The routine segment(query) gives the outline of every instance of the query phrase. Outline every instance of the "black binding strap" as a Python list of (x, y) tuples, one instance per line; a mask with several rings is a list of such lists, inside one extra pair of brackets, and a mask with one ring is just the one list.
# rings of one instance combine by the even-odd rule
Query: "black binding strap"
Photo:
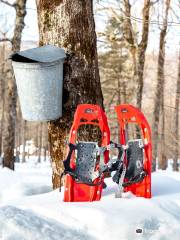
[(59, 190), (61, 193), (62, 180), (63, 176), (67, 174), (71, 175), (75, 180), (77, 177), (75, 173), (74, 173), (72, 169), (70, 170), (72, 171), (68, 171), (64, 170), (61, 174), (60, 177), (60, 186)]
[[(115, 183), (119, 184), (119, 180), (121, 176), (123, 168), (123, 163), (124, 159), (122, 159), (123, 154), (126, 149), (122, 145), (115, 143), (111, 142), (110, 147), (113, 148), (117, 148), (118, 150), (118, 157), (117, 161), (111, 164), (111, 166), (106, 169), (106, 172), (109, 172), (116, 171), (116, 172), (112, 178)], [(123, 187), (126, 187), (136, 183), (142, 182), (143, 180), (148, 174), (144, 169), (139, 170), (137, 171), (136, 171), (134, 176), (130, 177), (131, 174), (129, 172), (131, 171), (126, 172), (125, 179), (128, 179), (128, 181), (123, 183)], [(128, 147), (127, 150), (128, 152)], [(139, 173), (137, 172), (139, 171)]]
[(136, 183), (142, 182), (147, 175), (148, 175), (146, 171), (144, 170), (138, 175), (137, 175), (129, 180), (129, 181), (123, 183), (123, 187), (126, 187)]
[[(64, 171), (60, 176), (60, 186), (61, 186), (62, 178), (64, 175), (68, 174), (77, 182), (75, 183), (83, 184), (81, 183), (91, 186), (98, 186), (102, 184), (102, 174), (98, 177), (100, 177), (100, 181), (96, 183), (94, 183), (86, 181), (80, 181), (77, 174), (76, 175), (75, 170), (70, 167), (71, 155), (72, 157), (73, 152), (77, 149), (77, 145), (75, 145), (71, 143), (67, 144), (69, 145), (69, 151), (67, 157), (63, 162), (64, 166)], [(61, 187), (60, 188), (59, 190), (61, 191)]]
[(70, 162), (72, 154), (73, 153), (76, 148), (77, 150), (77, 146), (71, 143), (67, 144), (69, 145), (69, 152), (67, 157), (66, 160), (63, 161), (65, 172), (65, 173), (68, 172), (73, 172), (73, 170), (70, 166)]
[(110, 144), (110, 149), (116, 149), (114, 148), (118, 149), (118, 153), (117, 160), (111, 164), (112, 165), (106, 167), (104, 171), (103, 170), (104, 174), (106, 172), (112, 173), (110, 172), (117, 171), (117, 175), (120, 175), (122, 171), (122, 162), (123, 162), (121, 158), (122, 158), (122, 155), (124, 151), (123, 146), (120, 144), (115, 143), (111, 141)]
[(89, 186), (98, 186), (102, 184), (102, 176), (100, 176), (100, 181), (96, 183), (88, 182), (83, 182), (79, 180), (77, 175), (71, 170), (72, 171), (64, 171), (60, 176), (60, 186), (59, 190), (61, 193), (61, 186), (62, 178), (64, 175), (68, 174), (77, 182), (75, 183), (81, 184), (85, 184)]
[[(110, 148), (117, 148), (118, 150), (118, 154), (117, 161), (111, 164), (111, 166), (107, 166), (100, 174), (100, 180), (98, 183), (94, 183), (86, 181), (80, 181), (77, 175), (74, 170), (70, 167), (70, 162), (72, 154), (77, 148), (77, 145), (75, 145), (71, 143), (69, 143), (69, 152), (67, 157), (66, 160), (63, 161), (64, 167), (64, 172), (61, 174), (60, 179), (60, 185), (63, 175), (64, 175), (68, 174), (73, 177), (73, 178), (76, 182), (77, 183), (82, 183), (91, 186), (97, 186), (102, 184), (102, 180), (101, 178), (103, 173), (108, 172), (116, 171), (115, 175), (113, 177), (113, 181), (117, 183), (118, 185), (122, 172), (123, 161), (122, 157), (124, 153), (125, 149), (122, 145), (112, 142), (110, 142)], [(132, 177), (128, 177), (128, 181), (123, 183), (123, 187), (126, 187), (136, 183), (142, 182), (145, 177), (146, 175), (147, 177), (147, 173), (143, 168), (142, 171), (138, 174)], [(61, 187), (60, 190), (61, 192)]]
[[(123, 183), (123, 187), (126, 187), (136, 183), (142, 182), (143, 180), (148, 174), (145, 170), (142, 170), (142, 172), (139, 172), (141, 173), (129, 179), (129, 181)], [(119, 180), (121, 176), (122, 172), (122, 168), (123, 170), (122, 166), (124, 165), (121, 164), (119, 169), (111, 170), (114, 171), (116, 170), (116, 172), (112, 178), (115, 183), (119, 184)]]
[(75, 147), (77, 146), (71, 143), (68, 144), (69, 147), (69, 151), (67, 157), (63, 162), (64, 167), (64, 171), (61, 173), (60, 178), (60, 186), (59, 190), (61, 193), (62, 178), (64, 175), (69, 174), (72, 176), (73, 174), (75, 175), (73, 172), (73, 170), (70, 166), (70, 162), (72, 154), (77, 147)]

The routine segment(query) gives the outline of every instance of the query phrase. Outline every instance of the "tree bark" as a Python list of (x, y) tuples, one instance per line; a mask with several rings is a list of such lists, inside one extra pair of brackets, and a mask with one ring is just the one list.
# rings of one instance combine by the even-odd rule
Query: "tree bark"
[(131, 20), (131, 6), (129, 0), (123, 0), (124, 10), (124, 27), (123, 29), (124, 33), (124, 37), (126, 40), (129, 46), (130, 51), (132, 56), (134, 69), (134, 75), (133, 77), (136, 84), (136, 104), (139, 109), (141, 109), (142, 105), (143, 81), (144, 75), (144, 73), (145, 55), (147, 47), (148, 42), (149, 28), (149, 16), (150, 12), (151, 2), (150, 0), (144, 0), (143, 13), (142, 34), (141, 40), (139, 44), (134, 32)]
[(177, 85), (176, 92), (175, 109), (175, 117), (174, 115), (175, 122), (175, 133), (174, 131), (175, 137), (175, 147), (174, 154), (173, 169), (174, 171), (178, 171), (179, 169), (178, 161), (179, 153), (179, 119), (180, 103), (180, 52), (179, 50), (179, 55), (178, 70)]
[(158, 132), (160, 113), (160, 108), (162, 100), (162, 94), (164, 91), (164, 81), (165, 83), (164, 76), (164, 71), (165, 51), (165, 41), (167, 30), (168, 12), (169, 12), (170, 4), (170, 0), (166, 0), (165, 4), (166, 6), (164, 19), (162, 28), (160, 33), (159, 52), (158, 57), (157, 76), (157, 85), (155, 95), (154, 105), (153, 120), (153, 124), (152, 122), (153, 128), (152, 127), (153, 133), (153, 159), (152, 170), (155, 171), (156, 169), (156, 161), (158, 149), (158, 138), (159, 140)]
[(0, 98), (1, 104), (0, 109), (1, 113), (0, 122), (0, 158), (1, 156), (3, 151), (2, 150), (2, 138), (3, 132), (4, 116), (4, 111), (5, 95), (5, 78), (4, 74), (5, 70), (5, 53), (6, 49), (5, 47), (5, 43), (3, 43), (1, 51), (1, 67), (0, 84)]
[[(12, 169), (14, 169), (14, 156), (15, 136), (15, 132), (16, 112), (17, 90), (11, 64), (9, 64), (9, 69), (7, 69), (6, 74), (7, 87), (6, 92), (6, 100), (5, 105), (4, 124), (5, 122), (3, 137), (3, 145), (4, 155), (3, 166)], [(12, 49), (11, 47), (12, 53), (13, 53), (20, 50), (22, 32), (24, 28), (25, 24), (24, 25), (24, 20), (26, 13), (26, 0), (16, 0), (14, 5), (12, 6), (14, 7), (16, 12), (15, 25), (12, 41)]]
[(143, 13), (143, 17), (142, 36), (141, 41), (138, 45), (137, 62), (137, 101), (136, 103), (138, 108), (141, 109), (142, 107), (142, 97), (144, 82), (144, 73), (145, 57), (146, 49), (147, 49), (149, 30), (149, 17), (150, 13), (151, 1), (150, 0), (146, 0), (144, 2)]
[(17, 113), (16, 111), (16, 134), (15, 138), (16, 142), (15, 145), (16, 149), (20, 152), (20, 148), (22, 137), (21, 138), (22, 134), (22, 117), (19, 102), (16, 109)]
[(73, 118), (75, 110), (78, 104), (83, 103), (90, 103), (103, 105), (103, 100), (99, 76), (97, 56), (96, 39), (95, 27), (93, 15), (93, 0), (88, 0), (84, 1), (78, 0), (70, 1), (72, 0), (57, 0), (53, 1), (45, 0), (37, 0), (38, 18), (40, 37), (40, 45), (49, 44), (53, 44), (63, 48), (67, 51), (68, 55), (64, 67), (64, 78), (63, 101), (63, 117), (56, 121), (50, 122), (48, 128), (49, 134), (50, 150), (52, 161), (53, 174), (52, 179), (54, 189), (60, 186), (59, 175), (62, 170), (62, 161), (65, 157), (65, 141), (67, 138)]
[[(160, 151), (161, 149), (159, 156), (158, 167), (159, 169), (166, 170), (167, 166), (166, 148), (165, 143), (165, 117), (164, 100), (164, 91), (162, 92), (161, 107), (161, 129), (160, 146)], [(164, 79), (164, 76), (163, 77)]]
[(41, 161), (41, 156), (42, 142), (43, 127), (43, 125), (42, 121), (39, 125), (38, 130), (39, 134), (37, 135), (39, 135), (38, 140), (38, 163), (42, 162)]
[(27, 121), (26, 120), (22, 120), (22, 122), (23, 122), (21, 126), (23, 126), (22, 137), (23, 152), (22, 153), (22, 162), (25, 163), (26, 161), (26, 137), (27, 133), (26, 135), (27, 127)]

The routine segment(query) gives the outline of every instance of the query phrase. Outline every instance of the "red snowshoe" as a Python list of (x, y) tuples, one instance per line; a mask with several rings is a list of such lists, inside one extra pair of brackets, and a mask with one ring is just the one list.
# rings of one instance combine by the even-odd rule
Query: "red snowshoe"
[[(75, 112), (73, 124), (70, 131), (69, 143), (69, 147), (67, 157), (64, 162), (65, 174), (64, 197), (64, 202), (71, 202), (96, 201), (100, 200), (103, 186), (104, 182), (104, 176), (103, 172), (107, 162), (109, 161), (109, 152), (106, 147), (110, 142), (110, 133), (108, 125), (106, 116), (104, 112), (100, 106), (89, 104), (82, 104), (78, 106), (76, 112)], [(97, 142), (77, 142), (77, 136), (78, 128), (82, 125), (90, 125), (97, 125), (100, 129), (102, 134), (102, 143), (99, 147)]]
[[(117, 171), (113, 177), (114, 182), (119, 183), (119, 191), (116, 197), (121, 197), (123, 187), (125, 192), (130, 191), (134, 194), (139, 197), (151, 198), (151, 170), (152, 152), (151, 133), (149, 125), (143, 114), (136, 108), (131, 105), (123, 104), (115, 107), (120, 127), (120, 144), (110, 142), (110, 133), (105, 113), (98, 105), (82, 104), (77, 107), (74, 120), (70, 133), (68, 154), (66, 160), (64, 161), (65, 175), (65, 180), (64, 201), (68, 202), (79, 201), (95, 201), (100, 200), (104, 181), (104, 173), (107, 172)], [(77, 136), (78, 128), (82, 125), (90, 125), (97, 125), (100, 129), (102, 134), (102, 143), (100, 148), (96, 142), (77, 142)], [(130, 123), (134, 123), (138, 125), (142, 133), (142, 137), (138, 139), (127, 139), (127, 134), (128, 130), (127, 125)], [(116, 161), (108, 165), (109, 157), (109, 150), (114, 148), (118, 149), (118, 155)]]
[[(114, 177), (114, 181), (118, 183), (122, 180), (122, 186), (125, 192), (130, 191), (134, 194), (139, 197), (151, 198), (151, 171), (152, 153), (151, 132), (150, 127), (143, 113), (136, 108), (131, 105), (126, 104), (122, 104), (115, 107), (118, 118), (120, 129), (120, 145), (121, 157), (121, 165), (116, 173)], [(141, 130), (143, 139), (139, 139), (129, 140), (126, 138), (127, 132), (127, 125), (130, 123), (134, 123), (138, 125)], [(124, 152), (124, 156), (122, 156), (123, 150)], [(123, 163), (124, 165), (125, 168), (123, 168)]]

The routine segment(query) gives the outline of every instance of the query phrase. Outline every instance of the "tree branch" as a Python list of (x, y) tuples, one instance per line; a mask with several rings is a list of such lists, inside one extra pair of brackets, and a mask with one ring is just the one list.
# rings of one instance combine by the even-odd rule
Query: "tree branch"
[(153, 3), (153, 1), (149, 4), (152, 6), (159, 2), (159, 0), (155, 0)]
[(15, 8), (15, 4), (12, 4), (7, 1), (3, 0), (0, 0), (1, 3), (3, 3), (8, 6), (13, 7)]
[(1, 40), (0, 38), (0, 42), (12, 42), (12, 40), (8, 38), (2, 38)]

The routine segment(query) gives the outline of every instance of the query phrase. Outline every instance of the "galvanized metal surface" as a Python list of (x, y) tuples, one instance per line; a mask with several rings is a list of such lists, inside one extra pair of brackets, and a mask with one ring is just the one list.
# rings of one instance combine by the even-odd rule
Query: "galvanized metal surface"
[(14, 62), (17, 56), (21, 56), (31, 60), (43, 63), (48, 63), (60, 60), (60, 59), (64, 59), (66, 57), (65, 52), (64, 50), (58, 47), (51, 45), (47, 45), (40, 47), (18, 52), (12, 55), (11, 58)]
[[(30, 121), (43, 121), (54, 120), (62, 116), (62, 99), (63, 77), (63, 62), (65, 57), (65, 53), (59, 56), (58, 61), (56, 55), (53, 59), (52, 53), (54, 53), (54, 47), (50, 48), (48, 46), (49, 52), (49, 59), (47, 56), (47, 47), (43, 60), (43, 48), (41, 48), (41, 58), (37, 58), (36, 51), (33, 59), (33, 54), (28, 50), (28, 54), (23, 51), (23, 56), (29, 57), (33, 60), (41, 60), (41, 62), (35, 62), (31, 63), (12, 61), (14, 70), (20, 102), (23, 118)], [(53, 62), (44, 62), (46, 61), (51, 61)], [(56, 59), (56, 61), (52, 61), (52, 60)], [(61, 52), (65, 50), (61, 50)]]

